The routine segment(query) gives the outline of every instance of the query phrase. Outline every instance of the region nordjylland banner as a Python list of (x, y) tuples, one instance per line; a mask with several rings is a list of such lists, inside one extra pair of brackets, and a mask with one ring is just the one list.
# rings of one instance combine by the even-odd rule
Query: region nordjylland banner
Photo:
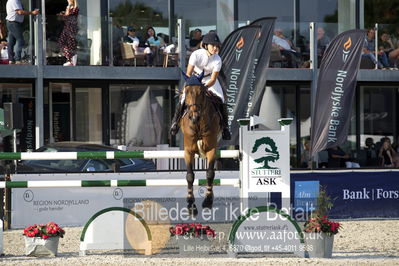
[(267, 78), (267, 72), (270, 59), (271, 50), (272, 44), (272, 39), (276, 17), (264, 17), (264, 18), (260, 18), (252, 22), (250, 25), (257, 25), (261, 26), (261, 31), (260, 36), (258, 40), (259, 41), (256, 58), (255, 59), (255, 75), (253, 76), (254, 80), (254, 88), (253, 95), (252, 99), (249, 99), (248, 106), (248, 111), (245, 113), (249, 113), (250, 116), (254, 115), (258, 115), (262, 100), (265, 89)]
[(350, 30), (340, 34), (331, 41), (322, 59), (318, 78), (314, 110), (312, 117), (311, 140), (311, 150), (313, 155), (322, 150), (342, 144), (347, 138), (353, 99), (355, 94), (356, 80), (361, 58), (361, 54), (364, 43), (366, 32), (365, 30)]
[(238, 144), (238, 126), (237, 119), (250, 116), (244, 114), (248, 104), (249, 92), (254, 85), (252, 78), (255, 72), (254, 66), (257, 53), (258, 38), (261, 30), (261, 26), (248, 26), (240, 27), (228, 35), (223, 43), (219, 55), (221, 56), (223, 63), (218, 79), (225, 93), (225, 102), (227, 105), (229, 124), (230, 131), (232, 132), (232, 139), (229, 141), (221, 141), (221, 146)]

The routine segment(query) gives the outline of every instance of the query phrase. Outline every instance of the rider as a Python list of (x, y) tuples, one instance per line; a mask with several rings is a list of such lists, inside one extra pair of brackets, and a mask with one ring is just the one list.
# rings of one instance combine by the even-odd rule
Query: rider
[[(203, 37), (201, 48), (193, 52), (190, 56), (186, 73), (189, 77), (193, 74), (199, 75), (204, 71), (204, 78), (201, 80), (205, 87), (219, 97), (221, 101), (219, 105), (219, 110), (222, 115), (222, 119), (221, 124), (223, 128), (222, 137), (225, 140), (230, 140), (231, 137), (228, 125), (227, 107), (224, 103), (224, 99), (223, 90), (217, 78), (222, 66), (222, 60), (218, 54), (221, 44), (220, 40), (216, 33), (210, 32)], [(184, 91), (179, 102), (178, 102), (170, 131), (171, 135), (175, 135), (179, 129), (179, 122), (183, 113), (185, 96)]]

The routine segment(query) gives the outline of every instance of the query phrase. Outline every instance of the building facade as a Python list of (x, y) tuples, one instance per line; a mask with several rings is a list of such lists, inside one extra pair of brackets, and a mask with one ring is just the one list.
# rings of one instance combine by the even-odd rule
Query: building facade
[[(355, 0), (284, 0), (280, 1), (264, 0), (97, 0), (80, 0), (79, 7), (77, 66), (67, 67), (62, 65), (65, 59), (57, 44), (64, 22), (57, 14), (65, 9), (67, 0), (22, 0), (26, 9), (40, 8), (41, 16), (37, 18), (26, 17), (24, 24), (26, 45), (23, 50), (23, 58), (27, 65), (0, 65), (0, 81), (1, 109), (5, 102), (24, 103), (24, 121), (27, 126), (18, 133), (18, 150), (30, 150), (47, 143), (72, 140), (107, 144), (145, 147), (166, 144), (179, 147), (181, 136), (172, 139), (168, 132), (176, 100), (175, 96), (180, 82), (180, 66), (184, 66), (185, 60), (179, 60), (174, 52), (166, 61), (164, 49), (167, 45), (176, 44), (179, 38), (188, 40), (194, 29), (201, 29), (203, 34), (215, 29), (223, 40), (231, 31), (258, 18), (270, 16), (277, 17), (276, 25), (293, 44), (302, 57), (298, 68), (287, 68), (282, 58), (272, 54), (265, 92), (260, 113), (269, 128), (278, 128), (277, 119), (281, 117), (294, 117), (291, 139), (291, 167), (296, 168), (304, 167), (301, 159), (305, 142), (310, 136), (311, 93), (317, 68), (307, 68), (306, 64), (310, 57), (310, 23), (314, 22), (317, 28), (323, 28), (330, 40), (339, 33), (348, 29), (373, 27), (397, 37), (399, 25), (397, 1)], [(364, 167), (377, 167), (378, 163), (371, 163), (365, 142), (370, 137), (377, 145), (382, 137), (389, 137), (393, 143), (398, 143), (398, 127), (399, 73), (393, 60), (391, 70), (361, 69), (359, 73), (348, 141), (342, 147)], [(145, 67), (141, 57), (134, 60), (125, 58), (121, 41), (128, 27), (134, 27), (139, 38), (143, 40), (150, 25), (166, 44), (153, 50), (155, 67)], [(10, 131), (2, 130), (3, 151), (10, 151)], [(0, 0), (0, 20), (5, 21), (5, 0)], [(184, 25), (176, 26), (179, 18)], [(184, 38), (178, 34), (183, 32)]]

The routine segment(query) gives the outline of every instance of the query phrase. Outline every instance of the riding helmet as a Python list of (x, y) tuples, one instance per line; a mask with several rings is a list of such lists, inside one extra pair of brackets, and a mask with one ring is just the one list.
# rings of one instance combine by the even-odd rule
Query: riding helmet
[(221, 43), (219, 38), (215, 32), (211, 32), (205, 35), (204, 36), (202, 40), (203, 45), (204, 44), (221, 45)]

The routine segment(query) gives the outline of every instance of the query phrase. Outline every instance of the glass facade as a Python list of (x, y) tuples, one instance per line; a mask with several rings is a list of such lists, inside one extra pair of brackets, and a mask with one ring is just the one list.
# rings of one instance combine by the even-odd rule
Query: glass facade
[(142, 147), (140, 146), (153, 147), (159, 144), (168, 143), (168, 127), (170, 120), (170, 86), (166, 85), (160, 85), (142, 84), (138, 85), (124, 84), (110, 84), (110, 118), (111, 138), (110, 143), (113, 145), (120, 145)]
[[(17, 151), (33, 150), (34, 136), (34, 120), (33, 113), (27, 113), (32, 110), (34, 100), (33, 95), (33, 88), (32, 84), (28, 82), (20, 83), (11, 83), (0, 83), (0, 100), (1, 98), (0, 107), (0, 152), (13, 151), (13, 131), (5, 127), (4, 112), (4, 107), (5, 103), (19, 103), (23, 105), (23, 111), (25, 119), (22, 130), (19, 128), (16, 130), (19, 141), (19, 145), (17, 145)], [(0, 162), (0, 166), (4, 166), (4, 160)]]

